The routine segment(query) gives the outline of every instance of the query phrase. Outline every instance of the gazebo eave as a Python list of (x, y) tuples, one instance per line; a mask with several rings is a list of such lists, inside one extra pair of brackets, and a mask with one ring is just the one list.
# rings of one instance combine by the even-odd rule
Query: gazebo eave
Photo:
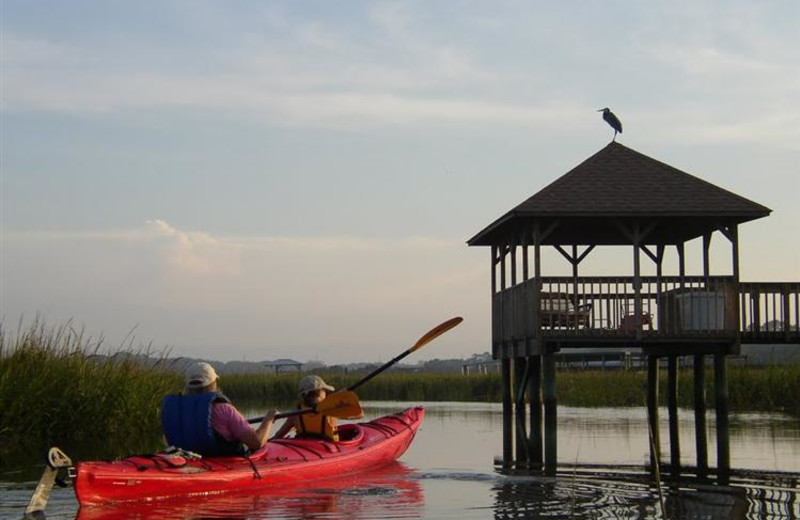
[(719, 230), (723, 226), (736, 225), (767, 216), (769, 213), (735, 214), (709, 211), (699, 212), (687, 211), (679, 212), (651, 212), (646, 214), (639, 212), (590, 213), (572, 212), (548, 212), (530, 213), (512, 210), (467, 241), (469, 246), (486, 246), (508, 244), (510, 238), (520, 237), (525, 230), (529, 230), (538, 222), (542, 230), (551, 228), (550, 233), (542, 238), (541, 245), (569, 244), (588, 245), (630, 245), (631, 241), (618, 225), (638, 222), (643, 229), (649, 229), (644, 242), (650, 244), (675, 244), (685, 242)]

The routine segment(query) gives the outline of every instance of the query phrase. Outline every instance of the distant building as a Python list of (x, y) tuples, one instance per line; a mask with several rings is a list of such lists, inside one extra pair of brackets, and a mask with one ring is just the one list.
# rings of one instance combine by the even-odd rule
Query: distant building
[(277, 360), (264, 362), (264, 366), (268, 369), (274, 369), (275, 374), (286, 372), (298, 372), (298, 373), (302, 371), (302, 363), (294, 360), (288, 359), (279, 359)]

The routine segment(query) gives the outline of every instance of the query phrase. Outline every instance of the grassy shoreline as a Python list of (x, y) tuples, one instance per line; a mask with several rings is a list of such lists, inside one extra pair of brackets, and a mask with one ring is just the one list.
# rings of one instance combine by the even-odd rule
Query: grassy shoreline
[[(387, 372), (357, 390), (361, 400), (499, 402), (502, 398), (502, 382), (499, 374), (466, 375), (426, 373), (402, 374)], [(800, 364), (761, 367), (736, 366), (727, 368), (730, 412), (778, 412), (800, 417)], [(559, 405), (579, 407), (644, 407), (646, 396), (646, 371), (616, 371), (586, 370), (582, 371), (559, 371), (557, 375), (557, 395)], [(301, 375), (238, 375), (224, 377), (221, 386), (232, 400), (253, 403), (265, 400), (276, 402), (290, 402), (295, 399), (294, 390)], [(689, 367), (678, 372), (678, 401), (680, 407), (690, 408), (694, 406), (693, 372)], [(329, 383), (338, 388), (345, 387), (359, 379), (358, 375), (344, 376), (319, 372)], [(707, 408), (713, 408), (713, 373), (709, 370), (705, 376)], [(666, 405), (666, 369), (659, 382), (660, 405)]]
[(49, 446), (88, 446), (111, 453), (117, 448), (130, 452), (153, 450), (154, 431), (157, 440), (160, 399), (182, 381), (181, 377), (160, 363), (150, 366), (141, 365), (129, 356), (112, 357), (100, 356), (103, 341), (85, 337), (69, 325), (51, 329), (38, 321), (12, 340), (0, 329), (0, 399), (4, 405), (0, 409), (0, 467), (21, 453), (44, 453)]
[[(0, 327), (0, 459), (0, 466), (7, 465), (15, 453), (43, 452), (50, 446), (74, 447), (80, 456), (80, 446), (90, 446), (95, 452), (114, 453), (146, 452), (157, 449), (160, 441), (159, 420), (160, 402), (164, 395), (180, 391), (183, 377), (162, 360), (150, 365), (141, 364), (131, 355), (108, 357), (98, 355), (102, 342), (86, 338), (68, 326), (52, 329), (38, 322), (10, 341)], [(499, 402), (503, 396), (499, 374), (467, 375), (424, 373), (395, 373), (388, 371), (358, 389), (361, 400)], [(728, 374), (731, 412), (782, 412), (800, 418), (800, 364), (762, 367), (731, 366)], [(627, 407), (644, 405), (646, 374), (640, 371), (560, 371), (557, 377), (557, 393), (560, 405), (583, 407)], [(293, 403), (300, 374), (284, 375), (222, 375), (221, 388), (239, 406), (264, 407), (273, 403)], [(679, 372), (679, 406), (693, 407), (692, 372), (685, 369)], [(319, 374), (338, 389), (359, 380), (359, 375)], [(709, 408), (713, 398), (713, 379), (709, 372), (706, 392)], [(122, 354), (143, 354), (143, 350), (127, 350)], [(666, 399), (663, 387), (660, 398)]]

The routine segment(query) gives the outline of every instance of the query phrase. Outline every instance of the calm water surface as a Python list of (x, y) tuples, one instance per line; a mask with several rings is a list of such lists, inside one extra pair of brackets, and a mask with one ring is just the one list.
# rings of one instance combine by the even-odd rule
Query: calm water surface
[[(729, 485), (722, 486), (688, 477), (662, 482), (660, 488), (643, 468), (649, 457), (645, 409), (595, 409), (559, 408), (559, 472), (555, 478), (522, 473), (506, 474), (497, 471), (492, 461), (502, 453), (501, 434), (502, 415), (500, 405), (464, 403), (423, 403), (427, 410), (426, 420), (409, 450), (396, 465), (355, 476), (316, 481), (304, 489), (273, 490), (268, 493), (163, 502), (113, 508), (79, 508), (70, 489), (55, 489), (46, 513), (48, 519), (257, 519), (331, 519), (428, 518), (432, 519), (599, 518), (665, 518), (679, 519), (775, 518), (800, 519), (800, 421), (778, 415), (744, 414), (731, 416), (731, 465), (735, 470)], [(20, 519), (36, 482), (0, 483), (0, 518)], [(688, 465), (694, 464), (693, 414), (681, 415), (682, 460)], [(407, 407), (404, 403), (368, 403), (367, 419)], [(709, 435), (709, 463), (715, 464), (714, 430)], [(668, 454), (666, 422), (660, 434)], [(713, 429), (713, 414), (707, 419)]]

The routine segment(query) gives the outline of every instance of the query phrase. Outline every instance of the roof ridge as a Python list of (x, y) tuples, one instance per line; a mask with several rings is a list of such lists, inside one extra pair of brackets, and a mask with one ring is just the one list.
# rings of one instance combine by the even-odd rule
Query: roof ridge
[[(694, 186), (689, 186), (685, 181), (680, 188), (687, 190), (691, 188), (700, 188), (725, 198), (731, 203), (735, 202), (742, 206), (750, 206), (749, 208), (739, 207), (738, 211), (757, 212), (770, 212), (770, 209), (749, 199), (682, 170), (665, 162), (652, 158), (638, 151), (613, 141), (549, 184), (514, 207), (512, 211), (529, 211), (535, 208), (525, 208), (525, 206), (539, 205), (546, 199), (550, 199), (559, 189), (572, 183), (581, 184), (585, 176), (598, 173), (590, 170), (607, 170), (609, 165), (603, 161), (607, 159), (612, 162), (617, 155), (640, 163), (642, 171), (634, 174), (639, 175), (657, 175), (665, 172), (676, 178), (681, 178)], [(682, 202), (671, 196), (665, 202), (680, 204)], [(651, 171), (654, 166), (663, 171), (659, 172)], [(621, 175), (616, 169), (613, 173)]]

